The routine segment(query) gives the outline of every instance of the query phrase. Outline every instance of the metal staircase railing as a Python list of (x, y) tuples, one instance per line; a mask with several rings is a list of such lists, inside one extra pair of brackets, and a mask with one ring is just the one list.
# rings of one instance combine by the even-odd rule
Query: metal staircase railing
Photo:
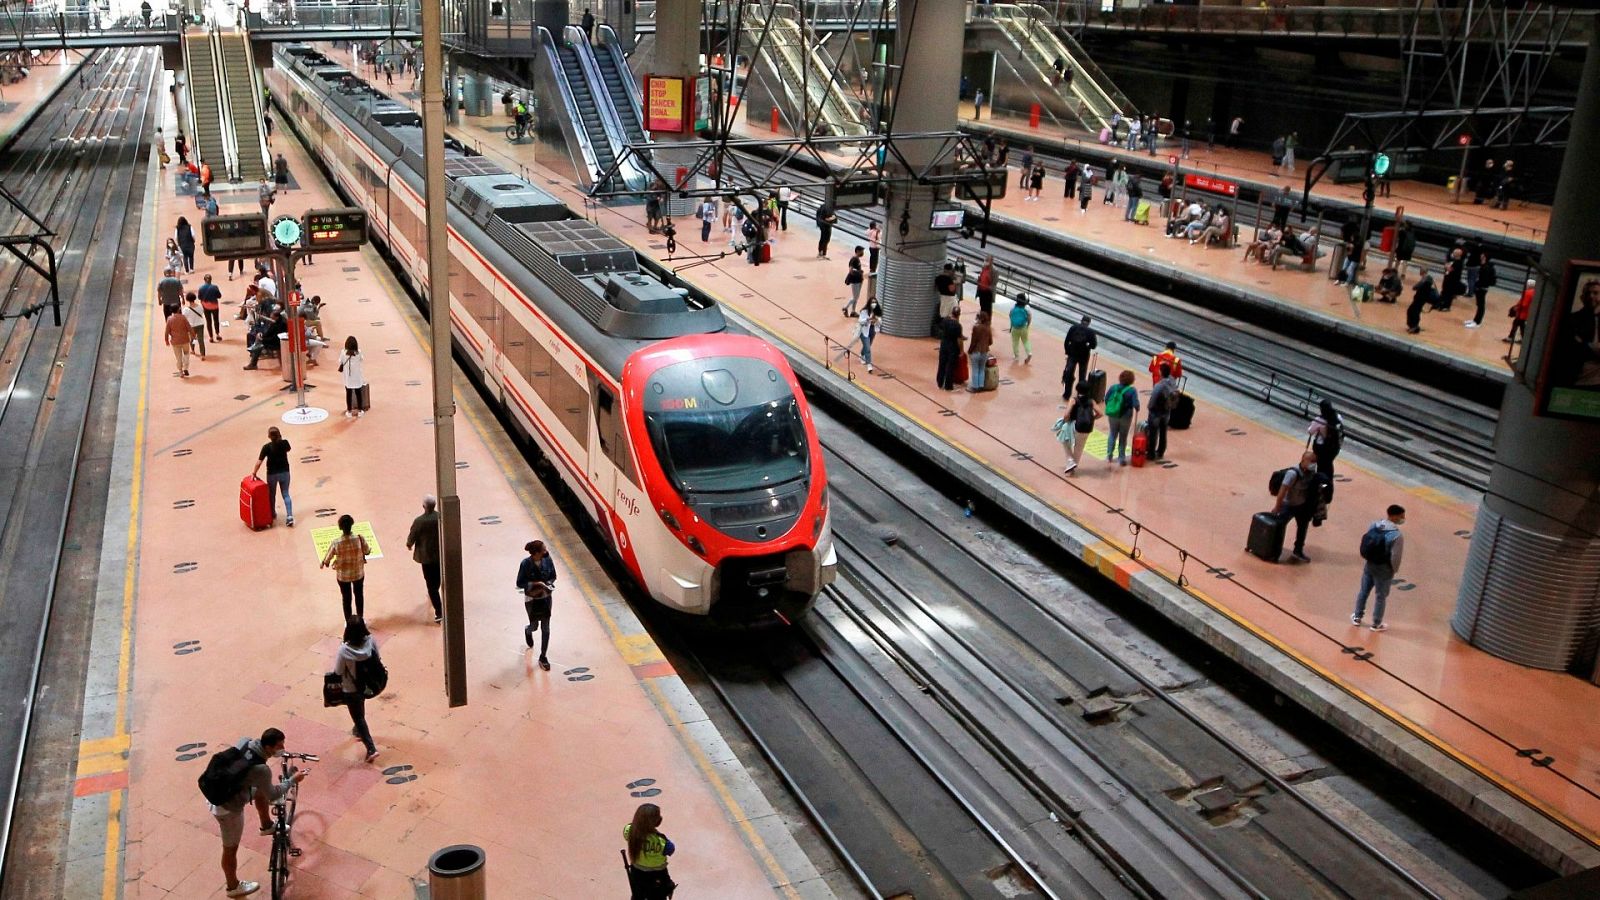
[(230, 127), (236, 158), (235, 176), (241, 181), (260, 181), (266, 179), (270, 170), (269, 157), (262, 126), (262, 95), (257, 68), (254, 63), (247, 34), (240, 32), (225, 33), (219, 32), (216, 36), (221, 51)]
[[(1046, 88), (1066, 104), (1066, 108), (1092, 131), (1110, 126), (1113, 114), (1119, 113), (1125, 117), (1138, 114), (1136, 108), (1089, 57), (1080, 44), (1060, 28), (1047, 10), (1036, 4), (998, 4), (993, 6), (992, 20), (1022, 53), (1018, 70), (1042, 80)], [(1058, 80), (1053, 65), (1058, 58), (1078, 73), (1070, 79)]]

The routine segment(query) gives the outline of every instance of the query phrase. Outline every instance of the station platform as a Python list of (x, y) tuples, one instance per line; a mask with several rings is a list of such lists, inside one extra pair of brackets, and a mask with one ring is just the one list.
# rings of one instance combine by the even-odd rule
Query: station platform
[[(1404, 206), (1407, 217), (1451, 230), (1468, 231), (1517, 243), (1542, 244), (1549, 226), (1550, 206), (1515, 199), (1504, 211), (1473, 203), (1471, 194), (1463, 188), (1463, 202), (1457, 203), (1445, 186), (1407, 179), (1392, 182), (1390, 196), (1375, 198), (1374, 209), (1392, 216), (1396, 207)], [(1182, 169), (1240, 182), (1259, 189), (1277, 190), (1287, 183), (1298, 192), (1304, 187), (1305, 171), (1318, 149), (1303, 146), (1297, 149), (1296, 170), (1292, 173), (1273, 167), (1269, 152), (1225, 147), (1222, 123), (1214, 146), (1208, 147), (1203, 135), (1191, 141), (1189, 158), (1181, 162)], [(971, 118), (972, 104), (964, 100), (959, 106), (963, 124), (990, 129), (1012, 141), (1013, 157), (1030, 142), (1050, 148), (1052, 153), (1080, 154), (1148, 163), (1152, 160), (1147, 151), (1131, 151), (1099, 142), (1096, 135), (1046, 122), (1031, 128), (1027, 118), (1002, 111), (992, 116), (987, 109), (981, 121)], [(1358, 208), (1364, 204), (1362, 183), (1338, 184), (1326, 177), (1313, 188), (1313, 198)], [(1158, 143), (1155, 158), (1160, 161), (1181, 153), (1181, 140), (1167, 136)], [(1471, 160), (1481, 166), (1481, 150), (1473, 149)]]
[[(1324, 242), (1317, 264), (1309, 270), (1289, 263), (1275, 268), (1243, 259), (1250, 229), (1241, 228), (1239, 245), (1229, 248), (1207, 247), (1164, 236), (1164, 220), (1153, 211), (1149, 227), (1125, 221), (1125, 204), (1105, 205), (1104, 185), (1097, 185), (1087, 210), (1080, 211), (1077, 199), (1064, 199), (1064, 185), (1059, 168), (1048, 173), (1039, 201), (1028, 201), (1020, 185), (1020, 148), (1012, 149), (1007, 196), (992, 203), (991, 216), (1045, 240), (1065, 242), (1078, 250), (1117, 260), (1182, 284), (1199, 285), (1269, 307), (1281, 307), (1302, 314), (1313, 328), (1342, 329), (1395, 348), (1414, 348), (1443, 364), (1456, 363), (1473, 374), (1501, 378), (1510, 371), (1511, 346), (1503, 341), (1511, 329), (1508, 313), (1520, 297), (1526, 268), (1519, 262), (1498, 260), (1498, 286), (1489, 292), (1483, 324), (1475, 329), (1464, 327), (1475, 311), (1472, 297), (1457, 298), (1448, 312), (1423, 312), (1420, 334), (1408, 335), (1404, 312), (1412, 297), (1408, 288), (1418, 280), (1414, 270), (1404, 275), (1405, 288), (1398, 303), (1352, 303), (1348, 287), (1336, 284), (1329, 275), (1329, 246)], [(1374, 284), (1383, 267), (1382, 255), (1374, 252), (1362, 274), (1362, 281)], [(753, 138), (774, 137), (772, 131), (741, 121), (740, 135)], [(1429, 270), (1437, 287), (1442, 281), (1442, 269), (1433, 265)]]
[[(247, 284), (201, 253), (187, 290), (208, 273), (225, 290), (223, 337), (180, 378), (152, 300), (136, 298), (126, 340), (139, 374), (124, 383), (114, 478), (80, 745), (64, 896), (221, 898), (217, 826), (195, 784), (211, 753), (271, 726), (283, 729), (289, 750), (321, 755), (301, 789), (291, 890), (293, 898), (414, 898), (424, 888), (430, 854), (458, 842), (485, 848), (490, 896), (569, 898), (622, 894), (621, 830), (644, 799), (662, 805), (665, 831), (677, 844), (672, 875), (699, 896), (832, 897), (793, 838), (471, 385), (457, 377), (457, 465), (463, 518), (469, 705), (451, 710), (444, 694), (441, 635), (405, 540), (422, 497), (434, 490), (427, 326), (374, 250), (321, 256), (298, 272), (307, 292), (327, 300), (322, 325), (331, 344), (309, 375), (309, 402), (332, 413), (317, 425), (284, 424), (295, 403), (275, 362), (247, 372), (244, 324), (234, 317)], [(379, 758), (368, 765), (345, 710), (321, 706), (322, 674), (331, 669), (343, 622), (334, 575), (319, 568), (321, 541), (347, 511), (376, 538), (366, 573), (366, 614), (390, 674), (388, 689), (366, 707)], [(238, 481), (254, 466), (270, 425), (289, 439), (295, 522), (252, 533), (238, 518)], [(526, 542), (535, 538), (551, 547), (559, 577), (548, 673), (524, 645), (525, 613), (513, 580)], [(169, 170), (150, 174), (157, 191), (141, 242), (138, 283), (153, 300), (164, 242), (181, 214), (199, 222), (191, 191)], [(291, 135), (280, 133), (273, 150), (285, 152), (294, 178), (273, 214), (341, 205)], [(346, 418), (335, 353), (348, 334), (360, 340), (373, 403), (364, 418)], [(248, 814), (239, 876), (266, 884), (269, 843)], [(256, 191), (219, 191), (223, 213), (255, 209)]]
[[(1309, 535), (1310, 564), (1269, 564), (1243, 551), (1249, 519), (1271, 503), (1265, 484), (1272, 470), (1294, 464), (1305, 442), (1303, 431), (1277, 430), (1200, 397), (1194, 428), (1173, 434), (1168, 463), (1140, 469), (1106, 464), (1103, 432), (1094, 436), (1077, 475), (1068, 478), (1050, 426), (1060, 413), (1061, 336), (1035, 325), (1032, 363), (1011, 362), (1004, 301), (997, 304), (995, 346), (1004, 380), (998, 393), (946, 393), (934, 387), (935, 343), (880, 335), (871, 375), (852, 356), (836, 362), (834, 355), (853, 335), (854, 320), (843, 318), (845, 257), (862, 236), (836, 228), (831, 261), (815, 259), (815, 230), (802, 220), (780, 234), (772, 263), (752, 268), (737, 255), (715, 260), (698, 257), (726, 249), (725, 235), (703, 246), (690, 228), (680, 228), (679, 257), (667, 260), (663, 240), (645, 230), (642, 207), (600, 207), (599, 224), (670, 268), (785, 345), (797, 367), (835, 397), (892, 428), (947, 472), (963, 472), (989, 501), (1025, 518), (1140, 600), (1154, 606), (1461, 808), (1561, 871), (1600, 865), (1600, 773), (1594, 763), (1600, 724), (1570, 713), (1593, 702), (1595, 687), (1569, 675), (1525, 669), (1473, 650), (1451, 634), (1449, 623), (1477, 505), (1360, 462), (1340, 460), (1338, 498), (1327, 524)], [(1406, 558), (1382, 634), (1350, 625), (1360, 571), (1359, 536), (1392, 502), (1408, 507)], [(577, 205), (582, 193), (538, 166), (531, 147), (507, 144), (501, 121), (489, 116), (449, 129), (499, 162), (532, 174), (545, 188)], [(1134, 369), (1141, 390), (1149, 390), (1146, 361), (1102, 357), (1103, 369)], [(1102, 229), (1108, 215), (1091, 205)], [(1326, 279), (1305, 274), (1307, 286)]]
[(58, 91), (63, 87), (83, 63), (82, 51), (43, 50), (26, 78), (0, 88), (0, 146), (4, 146), (31, 121), (35, 113)]

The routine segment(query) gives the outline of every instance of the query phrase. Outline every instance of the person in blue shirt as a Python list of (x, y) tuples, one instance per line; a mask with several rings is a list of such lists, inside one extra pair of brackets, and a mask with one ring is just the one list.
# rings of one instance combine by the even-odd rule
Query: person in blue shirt
[(529, 622), (525, 629), (525, 642), (530, 650), (533, 645), (533, 634), (537, 629), (541, 634), (541, 643), (538, 661), (541, 668), (547, 671), (551, 668), (547, 656), (549, 642), (553, 587), (556, 577), (553, 561), (543, 541), (535, 540), (525, 544), (525, 549), (529, 555), (520, 563), (515, 586), (524, 594), (524, 603)]

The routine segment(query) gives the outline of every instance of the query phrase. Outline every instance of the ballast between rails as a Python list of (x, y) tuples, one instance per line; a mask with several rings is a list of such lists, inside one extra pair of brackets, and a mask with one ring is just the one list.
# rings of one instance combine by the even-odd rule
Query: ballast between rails
[[(828, 517), (825, 468), (808, 405), (786, 358), (763, 340), (729, 332), (718, 305), (651, 274), (628, 246), (586, 221), (547, 192), (448, 140), (449, 317), (457, 350), (469, 371), (551, 462), (631, 576), (658, 602), (685, 613), (732, 618), (801, 615), (833, 577), (836, 563)], [(420, 117), (305, 45), (281, 46), (267, 80), (288, 121), (349, 200), (368, 211), (373, 238), (390, 252), (408, 286), (427, 297)]]

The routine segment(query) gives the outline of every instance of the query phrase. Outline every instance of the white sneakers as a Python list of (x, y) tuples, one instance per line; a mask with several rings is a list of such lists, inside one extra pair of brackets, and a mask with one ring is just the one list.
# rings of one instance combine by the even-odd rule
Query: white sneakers
[(234, 888), (226, 891), (226, 896), (231, 898), (242, 897), (249, 895), (259, 890), (260, 886), (259, 882), (247, 881), (242, 881)]
[(1468, 320), (1464, 323), (1464, 327), (1471, 329), (1474, 329), (1480, 327), (1479, 323), (1473, 320)]

